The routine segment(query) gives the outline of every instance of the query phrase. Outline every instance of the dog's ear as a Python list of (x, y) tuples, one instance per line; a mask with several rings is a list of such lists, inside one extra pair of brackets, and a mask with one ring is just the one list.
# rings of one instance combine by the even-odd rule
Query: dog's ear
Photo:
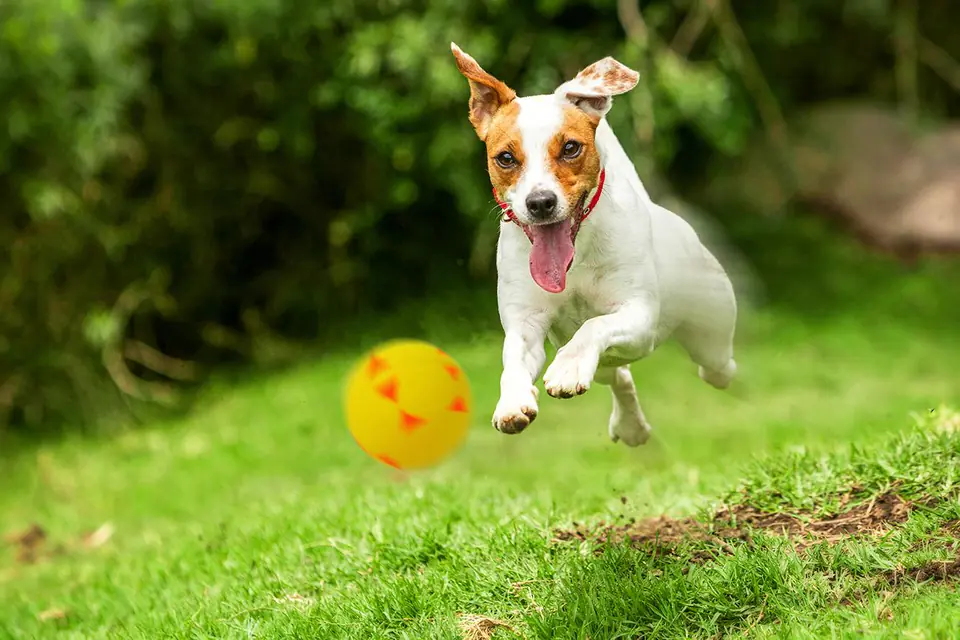
[(505, 84), (488, 73), (469, 55), (462, 51), (456, 44), (451, 42), (451, 49), (460, 72), (468, 79), (470, 88), (469, 119), (481, 140), (485, 139), (491, 119), (499, 109), (516, 98), (516, 93)]
[(639, 74), (611, 57), (607, 57), (584, 69), (573, 79), (559, 86), (555, 92), (558, 97), (573, 104), (598, 121), (611, 109), (613, 96), (625, 93), (635, 87), (639, 80)]

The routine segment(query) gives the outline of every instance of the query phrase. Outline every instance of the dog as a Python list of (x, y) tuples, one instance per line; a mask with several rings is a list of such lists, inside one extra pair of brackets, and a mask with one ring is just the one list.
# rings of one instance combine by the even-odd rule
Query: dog
[(538, 415), (537, 380), (546, 362), (546, 339), (558, 349), (543, 377), (545, 391), (554, 398), (569, 398), (586, 393), (594, 382), (610, 387), (614, 403), (608, 426), (610, 439), (631, 446), (644, 444), (652, 430), (641, 408), (629, 365), (651, 354), (664, 341), (673, 336), (699, 367), (699, 377), (717, 389), (727, 389), (737, 371), (733, 348), (738, 306), (730, 278), (690, 225), (679, 216), (652, 201), (634, 167), (606, 119), (614, 97), (635, 88), (640, 75), (609, 56), (589, 66), (550, 94), (522, 97), (486, 71), (472, 57), (450, 43), (459, 70), (468, 80), (470, 91), (468, 118), (487, 151), (487, 166), (496, 199), (502, 210), (496, 260), (498, 309), (504, 333), (500, 395), (492, 420), (494, 428), (505, 434), (521, 433)]

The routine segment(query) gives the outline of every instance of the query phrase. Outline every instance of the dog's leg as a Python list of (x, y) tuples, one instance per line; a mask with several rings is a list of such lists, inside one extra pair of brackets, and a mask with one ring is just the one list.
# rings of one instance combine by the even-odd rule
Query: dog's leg
[(613, 442), (621, 441), (625, 444), (632, 447), (644, 444), (649, 439), (651, 428), (644, 415), (639, 403), (635, 386), (630, 369), (626, 366), (615, 368), (600, 367), (595, 375), (595, 379), (598, 383), (610, 386), (613, 400), (613, 407), (609, 422), (609, 436)]
[(675, 333), (677, 340), (699, 367), (699, 375), (701, 379), (717, 389), (727, 389), (737, 372), (737, 364), (733, 357), (733, 338), (732, 331), (709, 329), (693, 326), (685, 326), (678, 329)]
[(600, 357), (609, 350), (619, 359), (630, 361), (638, 360), (650, 354), (655, 346), (656, 315), (653, 306), (644, 301), (624, 306), (619, 310), (611, 314), (591, 318), (584, 323), (569, 342), (560, 349), (544, 376), (545, 387), (549, 395), (558, 398), (569, 398), (587, 391), (597, 371)]
[(733, 328), (725, 326), (706, 327), (694, 324), (679, 327), (675, 334), (677, 340), (695, 363), (699, 365), (699, 377), (716, 389), (726, 389), (734, 378), (738, 368), (733, 357)]
[(503, 350), (503, 370), (500, 383), (501, 394), (493, 416), (493, 426), (502, 433), (511, 434), (521, 433), (537, 416), (538, 410), (537, 400), (539, 392), (534, 383), (544, 364), (546, 357), (544, 342), (546, 335), (545, 322), (541, 322), (534, 318), (527, 318), (511, 323), (506, 323)]
[(724, 297), (717, 296), (703, 312), (685, 321), (675, 332), (676, 339), (699, 367), (699, 377), (716, 389), (726, 389), (736, 375), (737, 365), (733, 355), (734, 337), (736, 326), (736, 304), (731, 289), (729, 295)]

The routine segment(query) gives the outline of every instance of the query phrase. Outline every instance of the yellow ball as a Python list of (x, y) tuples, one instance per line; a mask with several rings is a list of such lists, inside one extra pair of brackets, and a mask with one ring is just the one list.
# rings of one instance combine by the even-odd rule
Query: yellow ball
[(413, 469), (431, 466), (452, 453), (465, 439), (470, 421), (471, 398), (469, 384), (463, 370), (452, 358), (434, 345), (417, 340), (399, 340), (383, 344), (364, 356), (355, 366), (349, 375), (345, 396), (345, 413), (348, 427), (354, 439), (369, 456), (398, 469)]

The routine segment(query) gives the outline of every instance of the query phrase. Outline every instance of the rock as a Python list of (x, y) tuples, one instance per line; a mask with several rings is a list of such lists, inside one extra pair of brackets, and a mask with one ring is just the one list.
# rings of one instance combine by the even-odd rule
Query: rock
[(819, 105), (791, 121), (787, 159), (791, 171), (778, 171), (777, 157), (767, 141), (760, 139), (751, 145), (741, 166), (719, 169), (705, 192), (707, 201), (769, 214), (779, 212), (792, 203), (807, 203), (814, 210), (837, 217), (868, 244), (905, 256), (934, 251), (960, 251), (960, 123), (921, 132), (910, 126), (895, 110), (876, 105), (839, 103)]

